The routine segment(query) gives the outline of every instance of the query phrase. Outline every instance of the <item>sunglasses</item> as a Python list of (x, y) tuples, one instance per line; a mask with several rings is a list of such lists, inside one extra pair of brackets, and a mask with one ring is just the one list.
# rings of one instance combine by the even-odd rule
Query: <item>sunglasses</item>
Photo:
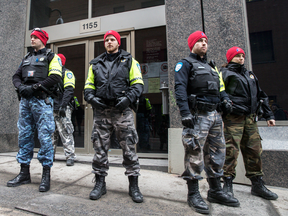
[(45, 37), (47, 39), (48, 39), (45, 33), (39, 28), (34, 28), (31, 33), (31, 34), (35, 31), (41, 32)]

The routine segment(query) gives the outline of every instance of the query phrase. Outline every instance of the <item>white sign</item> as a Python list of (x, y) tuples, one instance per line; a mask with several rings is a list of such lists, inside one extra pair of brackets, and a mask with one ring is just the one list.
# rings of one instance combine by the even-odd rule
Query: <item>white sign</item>
[(91, 32), (96, 31), (100, 31), (101, 27), (100, 18), (94, 18), (96, 19), (92, 19), (81, 21), (80, 24), (80, 34), (83, 33)]

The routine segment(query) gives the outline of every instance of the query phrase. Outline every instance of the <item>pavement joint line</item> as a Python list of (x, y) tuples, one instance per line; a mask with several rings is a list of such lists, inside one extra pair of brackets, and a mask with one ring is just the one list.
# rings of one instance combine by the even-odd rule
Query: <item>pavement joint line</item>
[(40, 213), (29, 210), (23, 208), (17, 207), (15, 207), (15, 209), (20, 210), (26, 212), (32, 213), (38, 215), (45, 216), (49, 216), (41, 213)]

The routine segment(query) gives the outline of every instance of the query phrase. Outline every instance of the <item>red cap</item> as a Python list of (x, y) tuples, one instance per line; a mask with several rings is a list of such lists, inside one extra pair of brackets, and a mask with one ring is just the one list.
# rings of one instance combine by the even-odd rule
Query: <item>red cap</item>
[(239, 54), (243, 54), (245, 58), (245, 52), (239, 47), (235, 47), (237, 46), (233, 47), (229, 49), (228, 50), (226, 54), (227, 61), (228, 63), (233, 59), (235, 55)]
[(66, 62), (66, 58), (63, 54), (59, 53), (60, 54), (56, 54), (60, 57), (62, 64), (62, 66), (64, 66)]
[(188, 45), (190, 49), (191, 52), (195, 44), (198, 40), (202, 38), (206, 38), (207, 42), (208, 40), (208, 39), (204, 32), (200, 31), (195, 31), (194, 33), (190, 34), (190, 35), (187, 40), (188, 41)]
[(113, 30), (110, 30), (107, 32), (106, 33), (104, 36), (104, 43), (105, 45), (105, 40), (108, 35), (113, 35), (115, 37), (118, 42), (119, 46), (121, 45), (121, 38), (118, 32), (117, 32)]
[(31, 33), (30, 36), (30, 38), (33, 34), (34, 35), (41, 40), (45, 47), (49, 38), (48, 33), (45, 31), (39, 28), (34, 28)]

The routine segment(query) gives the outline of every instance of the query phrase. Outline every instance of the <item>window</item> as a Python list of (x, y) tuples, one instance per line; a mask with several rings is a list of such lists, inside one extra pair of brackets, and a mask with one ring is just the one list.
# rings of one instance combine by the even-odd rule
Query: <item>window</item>
[(272, 31), (264, 31), (262, 32), (250, 33), (250, 41), (252, 56), (252, 63), (254, 64), (259, 63), (263, 63), (272, 62), (275, 60), (274, 57), (273, 44), (272, 35)]
[(88, 18), (88, 0), (50, 0), (31, 0), (30, 21), (29, 25), (29, 29), (32, 29), (36, 27), (43, 27), (55, 25), (59, 21), (60, 15), (62, 18), (64, 23), (80, 20)]
[(165, 4), (165, 0), (121, 0), (123, 1), (115, 0), (105, 0), (107, 1), (99, 0), (92, 0), (92, 17), (97, 17), (110, 14), (123, 12), (135, 10), (143, 8), (152, 7), (156, 6), (163, 5)]

